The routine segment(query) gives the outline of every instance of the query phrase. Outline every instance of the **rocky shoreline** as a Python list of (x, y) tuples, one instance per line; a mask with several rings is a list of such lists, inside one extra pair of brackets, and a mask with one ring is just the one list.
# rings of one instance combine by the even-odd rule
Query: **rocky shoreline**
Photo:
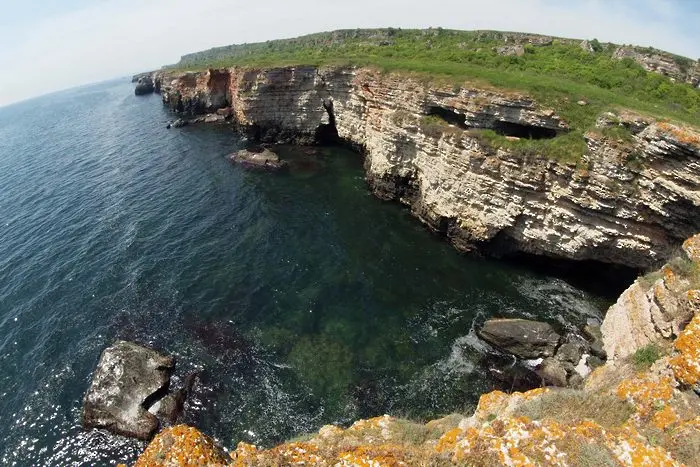
[[(268, 69), (225, 69), (191, 73), (157, 72), (136, 77), (137, 86), (150, 86), (179, 117), (172, 127), (198, 123), (225, 123), (257, 143), (315, 144), (336, 141), (351, 145), (364, 155), (367, 182), (377, 197), (407, 204), (415, 216), (462, 251), (484, 248), (506, 253), (515, 251), (570, 260), (590, 260), (648, 270), (667, 262), (661, 269), (637, 279), (608, 311), (601, 326), (587, 326), (581, 334), (560, 334), (548, 324), (524, 320), (488, 320), (478, 333), (485, 342), (533, 370), (544, 388), (509, 395), (496, 391), (482, 396), (474, 416), (454, 415), (422, 425), (386, 416), (357, 422), (346, 430), (329, 425), (302, 442), (289, 442), (268, 450), (241, 443), (230, 454), (193, 428), (177, 426), (163, 430), (142, 455), (136, 465), (286, 465), (300, 463), (319, 465), (526, 465), (530, 464), (579, 465), (578, 460), (593, 465), (677, 465), (700, 458), (700, 321), (700, 154), (700, 131), (624, 111), (599, 115), (595, 131), (585, 133), (588, 152), (569, 162), (491, 145), (478, 130), (490, 130), (511, 139), (550, 139), (570, 132), (569, 124), (552, 109), (545, 108), (524, 94), (473, 86), (452, 86), (424, 83), (412, 77), (348, 67), (289, 67)], [(230, 161), (255, 168), (281, 169), (285, 164), (265, 147), (231, 154)], [(622, 128), (632, 136), (627, 140), (610, 136), (608, 129)]]
[[(482, 395), (473, 415), (454, 414), (424, 424), (387, 416), (358, 421), (346, 429), (331, 425), (322, 427), (318, 433), (268, 449), (241, 442), (230, 452), (196, 429), (182, 425), (165, 428), (156, 436), (136, 462), (136, 466), (227, 465), (243, 466), (262, 465), (562, 465), (666, 465), (670, 466), (697, 465), (700, 452), (700, 233), (684, 242), (682, 251), (653, 276), (638, 279), (608, 312), (600, 332), (589, 328), (590, 350), (601, 339), (606, 345), (617, 340), (620, 330), (610, 324), (617, 322), (620, 307), (625, 307), (626, 316), (640, 318), (624, 297), (636, 288), (652, 284), (654, 288), (666, 287), (665, 311), (678, 317), (678, 327), (666, 334), (652, 322), (630, 331), (633, 342), (626, 357), (614, 348), (607, 362), (582, 379), (577, 389), (565, 389), (548, 385), (522, 393), (492, 392)], [(517, 357), (525, 359), (543, 357), (561, 362), (576, 360), (581, 349), (572, 347), (547, 324), (521, 320), (494, 320), (486, 323), (479, 333), (482, 338)], [(649, 348), (655, 349), (652, 357), (647, 356)], [(658, 331), (649, 335), (648, 326)]]
[[(700, 229), (700, 131), (621, 111), (600, 115), (596, 130), (585, 134), (588, 153), (567, 162), (490, 145), (478, 131), (488, 129), (510, 138), (554, 138), (569, 131), (569, 124), (553, 110), (520, 93), (468, 86), (427, 84), (409, 76), (386, 74), (364, 68), (335, 67), (289, 67), (266, 69), (213, 69), (202, 72), (156, 72), (149, 76), (165, 104), (178, 114), (181, 122), (224, 122), (256, 142), (313, 144), (334, 139), (350, 145), (364, 154), (367, 181), (375, 196), (409, 205), (413, 214), (432, 230), (445, 236), (458, 250), (490, 249), (499, 253), (520, 252), (565, 259), (591, 260), (649, 270), (662, 264), (683, 241)], [(609, 128), (621, 128), (631, 133), (629, 141), (606, 136)]]

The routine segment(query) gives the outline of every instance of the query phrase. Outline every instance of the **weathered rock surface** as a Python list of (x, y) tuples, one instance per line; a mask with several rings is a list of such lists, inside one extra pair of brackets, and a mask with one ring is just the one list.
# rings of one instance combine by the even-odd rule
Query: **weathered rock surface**
[(632, 46), (619, 46), (612, 56), (618, 59), (630, 58), (639, 64), (648, 71), (655, 72), (670, 77), (675, 80), (688, 83), (696, 87), (700, 87), (700, 64), (698, 61), (686, 59), (682, 57), (676, 57), (669, 53), (658, 50), (648, 49)]
[[(524, 157), (504, 149), (494, 149), (479, 138), (478, 129), (492, 129), (507, 136), (549, 138), (568, 131), (568, 125), (551, 109), (543, 108), (524, 94), (469, 86), (459, 87), (426, 84), (403, 75), (383, 74), (367, 69), (343, 68), (290, 67), (266, 69), (231, 68), (197, 73), (161, 74), (163, 102), (184, 116), (205, 115), (226, 108), (235, 127), (257, 141), (274, 143), (283, 142), (310, 143), (316, 141), (320, 131), (334, 128), (339, 138), (364, 152), (367, 179), (374, 193), (384, 199), (394, 199), (411, 206), (412, 213), (432, 229), (445, 235), (458, 249), (465, 250), (486, 244), (543, 255), (581, 260), (588, 259), (643, 268), (655, 266), (667, 258), (682, 241), (700, 229), (700, 134), (693, 130), (621, 114), (600, 122), (601, 126), (619, 124), (630, 128), (635, 138), (627, 145), (594, 132), (585, 135), (589, 151), (578, 163), (562, 163), (537, 155)], [(445, 121), (437, 128), (424, 120), (429, 114)]]
[(480, 337), (496, 347), (524, 359), (534, 359), (553, 356), (560, 340), (560, 335), (547, 323), (533, 321), (521, 319), (492, 319), (487, 321), (478, 333)]
[(125, 341), (117, 341), (114, 345), (104, 350), (92, 378), (92, 382), (85, 396), (83, 410), (83, 427), (88, 428), (104, 428), (121, 435), (147, 440), (151, 438), (160, 425), (158, 419), (147, 410), (148, 406), (167, 392), (170, 376), (174, 368), (174, 360), (151, 349)]
[(684, 242), (682, 252), (659, 271), (640, 278), (625, 291), (608, 311), (601, 327), (604, 349), (609, 360), (613, 361), (621, 359), (630, 355), (640, 348), (650, 344), (677, 337), (683, 328), (700, 309), (700, 270), (700, 257), (696, 254), (700, 249), (700, 235), (696, 235)]
[(246, 167), (270, 170), (278, 170), (283, 168), (287, 165), (285, 161), (280, 160), (279, 156), (268, 148), (253, 148), (251, 149), (244, 149), (236, 152), (228, 156), (228, 159), (232, 162)]

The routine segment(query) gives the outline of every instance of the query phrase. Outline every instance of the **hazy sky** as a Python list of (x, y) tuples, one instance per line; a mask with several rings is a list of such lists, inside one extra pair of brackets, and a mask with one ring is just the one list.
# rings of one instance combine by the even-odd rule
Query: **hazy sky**
[(157, 68), (162, 65), (176, 62), (182, 54), (226, 44), (261, 41), (341, 28), (372, 27), (439, 27), (461, 29), (491, 29), (532, 32), (563, 36), (652, 46), (697, 59), (700, 55), (700, 0), (347, 0), (68, 0), (0, 0), (0, 106), (57, 90)]

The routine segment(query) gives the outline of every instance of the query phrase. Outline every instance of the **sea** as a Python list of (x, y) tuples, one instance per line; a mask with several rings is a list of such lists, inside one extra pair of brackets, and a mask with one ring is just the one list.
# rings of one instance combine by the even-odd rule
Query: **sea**
[(251, 170), (230, 164), (226, 155), (247, 145), (228, 125), (201, 125), (167, 130), (166, 123), (174, 118), (155, 95), (135, 96), (128, 78), (67, 90), (0, 109), (0, 465), (86, 466), (133, 462), (145, 443), (81, 427), (81, 403), (102, 350), (118, 339), (134, 341), (176, 357), (173, 389), (192, 371), (200, 375), (182, 418), (232, 449), (240, 441), (267, 446), (309, 433), (327, 424), (348, 425), (357, 419), (386, 414), (420, 420), (473, 410), (480, 394), (506, 384), (492, 371), (494, 351), (477, 337), (475, 330), (489, 317), (516, 317), (545, 320), (566, 331), (600, 318), (618, 290), (592, 287), (553, 270), (513, 261), (459, 253), (442, 238), (428, 231), (403, 205), (374, 198), (363, 175), (363, 156), (341, 146), (276, 148), (290, 169), (279, 173)]

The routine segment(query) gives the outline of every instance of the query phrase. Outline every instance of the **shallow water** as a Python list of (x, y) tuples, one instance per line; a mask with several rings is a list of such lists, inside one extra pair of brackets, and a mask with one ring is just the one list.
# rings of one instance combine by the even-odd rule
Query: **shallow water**
[(200, 368), (203, 374), (185, 418), (231, 447), (241, 440), (267, 445), (332, 424), (385, 413), (422, 418), (473, 408), (479, 394), (497, 385), (482, 366), (489, 349), (476, 338), (472, 328), (492, 316), (531, 317), (570, 327), (600, 315), (610, 299), (591, 294), (564, 281), (518, 265), (461, 255), (429, 232), (402, 207), (372, 198), (363, 177), (361, 157), (343, 148), (281, 148), (281, 154), (293, 163), (288, 173), (251, 172), (229, 164), (224, 156), (242, 144), (226, 127), (191, 127), (167, 131), (164, 123), (171, 117), (154, 96), (135, 98), (130, 82), (123, 80), (68, 91), (0, 109), (0, 414), (0, 462), (4, 465), (96, 465), (133, 460), (143, 444), (97, 431), (80, 430), (80, 403), (101, 350), (118, 337), (139, 341), (177, 356), (177, 384), (187, 372)]

